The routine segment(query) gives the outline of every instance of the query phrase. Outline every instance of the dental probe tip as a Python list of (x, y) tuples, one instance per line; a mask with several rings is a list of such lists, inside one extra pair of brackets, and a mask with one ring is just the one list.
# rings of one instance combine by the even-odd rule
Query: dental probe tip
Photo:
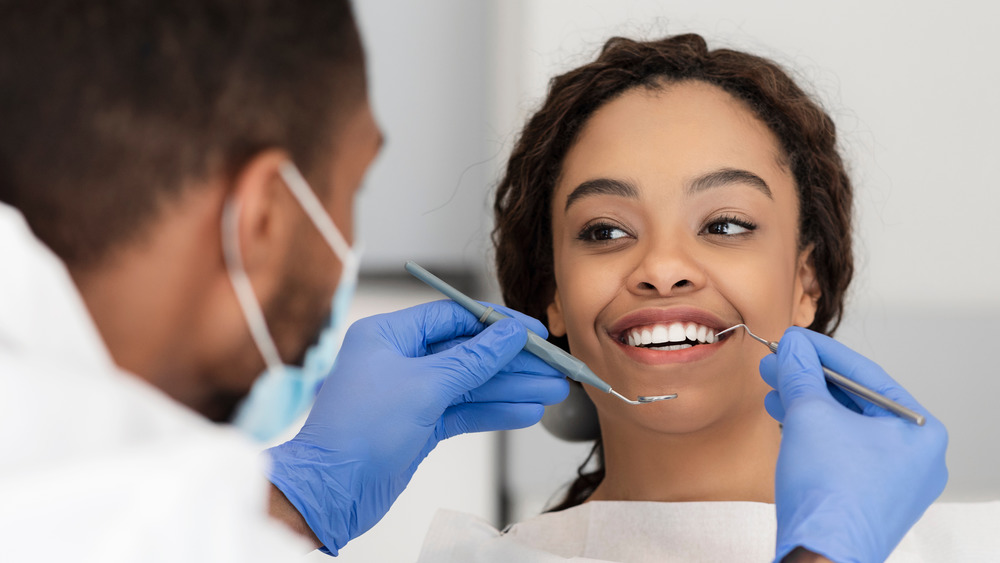
[(634, 405), (645, 404), (666, 400), (677, 398), (677, 394), (664, 395), (658, 396), (639, 396), (637, 400), (631, 400), (610, 388), (609, 392), (626, 403)]
[(720, 336), (726, 333), (734, 330), (738, 328), (743, 328), (746, 332), (748, 336), (757, 341), (769, 347), (771, 347), (773, 343), (765, 339), (758, 336), (751, 331), (747, 325), (741, 323), (728, 328), (716, 333), (716, 340)]
[(716, 333), (716, 338), (728, 332), (730, 332), (738, 328), (746, 328), (746, 325), (742, 324), (738, 324), (731, 327), (725, 329)]
[(609, 392), (623, 401), (629, 404), (635, 405), (642, 404), (640, 401), (634, 400), (629, 399), (617, 392), (610, 388)]
[(677, 398), (677, 394), (668, 394), (670, 395), (652, 396), (638, 396), (638, 402), (643, 404), (655, 402)]

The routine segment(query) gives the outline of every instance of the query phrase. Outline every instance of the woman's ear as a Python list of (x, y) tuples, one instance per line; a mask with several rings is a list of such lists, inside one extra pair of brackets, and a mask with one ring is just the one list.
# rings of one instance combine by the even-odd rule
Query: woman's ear
[(558, 289), (556, 289), (553, 296), (553, 300), (548, 306), (546, 311), (547, 315), (549, 333), (553, 336), (561, 337), (566, 335), (566, 327), (564, 318), (562, 312), (562, 307)]
[(816, 275), (812, 257), (813, 246), (811, 245), (801, 252), (798, 259), (794, 289), (794, 297), (792, 317), (794, 326), (807, 327), (813, 323), (818, 306), (818, 301), (821, 295), (821, 290)]

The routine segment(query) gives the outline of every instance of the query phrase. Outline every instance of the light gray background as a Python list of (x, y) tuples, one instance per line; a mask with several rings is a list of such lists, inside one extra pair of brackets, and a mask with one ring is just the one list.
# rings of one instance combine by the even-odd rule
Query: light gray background
[[(995, 358), (1000, 310), (1000, 245), (995, 233), (1000, 222), (1000, 106), (996, 102), (1000, 86), (999, 4), (982, 2), (801, 2), (566, 0), (424, 0), (363, 0), (355, 3), (368, 49), (373, 101), (389, 143), (370, 175), (359, 208), (359, 234), (366, 246), (364, 273), (400, 272), (403, 260), (415, 259), (437, 270), (481, 274), (485, 284), (480, 297), (495, 298), (489, 276), (489, 196), (514, 135), (544, 94), (548, 78), (593, 58), (605, 39), (616, 34), (649, 38), (688, 31), (701, 32), (713, 47), (732, 46), (767, 56), (786, 66), (822, 102), (836, 121), (857, 189), (857, 273), (840, 339), (883, 365), (948, 426), (950, 432), (948, 500), (1000, 499), (1000, 428), (991, 415), (1000, 386)], [(474, 482), (476, 487), (493, 486), (491, 437), (476, 437), (441, 454), (441, 458), (487, 461), (471, 475), (466, 465), (441, 463), (417, 471), (419, 489), (393, 511), (406, 513), (406, 518), (390, 518), (343, 554), (349, 560), (413, 560), (434, 507), (442, 503), (492, 519), (497, 508), (490, 494), (450, 496), (457, 482)], [(571, 474), (586, 448), (560, 444), (538, 427), (511, 433), (510, 467), (517, 515), (532, 515)], [(401, 301), (405, 289), (363, 291), (366, 313)]]

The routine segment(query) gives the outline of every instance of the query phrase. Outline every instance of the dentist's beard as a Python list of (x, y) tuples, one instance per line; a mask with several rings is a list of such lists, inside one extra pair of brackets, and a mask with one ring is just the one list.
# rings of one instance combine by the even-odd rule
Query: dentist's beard
[(262, 305), (263, 312), (273, 339), (284, 363), (291, 366), (302, 367), (308, 349), (316, 344), (331, 315), (331, 300), (335, 287), (315, 287), (289, 276), (282, 283), (274, 299)]
[[(265, 319), (283, 361), (288, 365), (302, 367), (307, 350), (317, 342), (329, 319), (331, 297), (322, 295), (326, 288), (318, 290), (288, 276), (283, 280), (276, 296), (270, 302), (262, 304)], [(239, 350), (205, 368), (199, 379), (210, 382), (210, 389), (195, 410), (214, 422), (230, 422), (239, 404), (249, 394), (255, 380), (267, 368), (248, 332), (247, 338)]]

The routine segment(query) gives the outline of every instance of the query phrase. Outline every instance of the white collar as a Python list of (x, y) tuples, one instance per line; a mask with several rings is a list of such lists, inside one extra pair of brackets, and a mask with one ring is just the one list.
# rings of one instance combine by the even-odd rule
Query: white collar
[(0, 353), (39, 358), (74, 365), (89, 373), (114, 373), (117, 368), (65, 266), (54, 253), (35, 237), (20, 212), (11, 206), (0, 203), (0, 302)]

